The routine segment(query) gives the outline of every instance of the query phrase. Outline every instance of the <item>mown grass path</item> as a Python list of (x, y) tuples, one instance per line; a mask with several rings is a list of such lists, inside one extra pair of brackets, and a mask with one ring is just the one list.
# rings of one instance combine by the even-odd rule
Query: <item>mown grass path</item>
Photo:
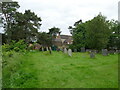
[(116, 55), (103, 56), (98, 54), (95, 59), (91, 59), (87, 53), (73, 53), (73, 56), (71, 57), (62, 53), (63, 52), (52, 52), (52, 55), (51, 55), (47, 52), (41, 53), (43, 52), (32, 52), (23, 57), (25, 60), (24, 61), (25, 65), (23, 70), (26, 72), (33, 72), (36, 78), (26, 81), (27, 82), (23, 84), (23, 87), (28, 87), (47, 88), (117, 88), (118, 86), (118, 57), (117, 53)]

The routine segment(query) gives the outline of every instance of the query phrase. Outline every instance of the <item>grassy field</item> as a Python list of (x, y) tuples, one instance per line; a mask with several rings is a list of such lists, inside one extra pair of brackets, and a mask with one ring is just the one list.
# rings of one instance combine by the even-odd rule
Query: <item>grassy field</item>
[(61, 52), (52, 52), (52, 55), (51, 55), (47, 52), (30, 52), (24, 55), (15, 53), (14, 54), (11, 58), (10, 56), (10, 58), (6, 56), (3, 57), (4, 62), (6, 62), (3, 68), (3, 87), (7, 87), (16, 88), (20, 87), (21, 88), (117, 88), (118, 86), (118, 57), (117, 53), (116, 55), (103, 56), (99, 54), (96, 55), (96, 58), (92, 59), (90, 58), (88, 53), (73, 53), (73, 56), (71, 57)]

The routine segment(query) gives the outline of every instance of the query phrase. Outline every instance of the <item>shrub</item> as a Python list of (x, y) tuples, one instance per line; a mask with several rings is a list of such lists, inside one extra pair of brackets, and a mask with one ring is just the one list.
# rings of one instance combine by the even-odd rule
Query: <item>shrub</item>
[(17, 42), (13, 41), (9, 44), (6, 44), (2, 45), (2, 50), (7, 52), (8, 51), (15, 50), (13, 51), (20, 52), (18, 51), (22, 52), (25, 52), (26, 50), (27, 45), (26, 44), (23, 40), (21, 40)]

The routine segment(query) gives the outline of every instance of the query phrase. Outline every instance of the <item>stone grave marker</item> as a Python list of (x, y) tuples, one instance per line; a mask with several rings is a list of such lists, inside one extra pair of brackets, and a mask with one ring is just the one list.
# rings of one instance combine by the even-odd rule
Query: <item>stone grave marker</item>
[(119, 55), (120, 51), (120, 50), (116, 50), (116, 54), (117, 52)]
[(52, 50), (50, 46), (49, 49), (50, 54), (52, 54)]
[(108, 54), (108, 50), (106, 49), (102, 49), (102, 54), (103, 56), (107, 56)]
[(68, 49), (64, 48), (64, 53), (67, 54), (67, 50)]
[(44, 51), (44, 48), (42, 46), (42, 51)]
[(72, 56), (72, 50), (70, 49), (68, 49), (68, 55), (71, 56)]
[(49, 50), (52, 51), (52, 49), (53, 48), (49, 47)]
[(95, 58), (95, 53), (94, 52), (90, 52), (90, 58)]
[(85, 52), (85, 48), (83, 46), (81, 49), (81, 52)]
[(46, 47), (46, 51), (49, 51), (48, 48), (49, 47)]

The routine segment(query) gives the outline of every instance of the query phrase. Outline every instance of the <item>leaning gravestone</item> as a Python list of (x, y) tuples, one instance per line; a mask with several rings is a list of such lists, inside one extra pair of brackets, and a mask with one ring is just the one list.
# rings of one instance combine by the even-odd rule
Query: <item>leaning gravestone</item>
[(50, 46), (49, 49), (50, 54), (52, 54), (52, 50)]
[(85, 48), (83, 46), (81, 49), (81, 52), (85, 52)]
[(108, 50), (106, 49), (102, 49), (102, 54), (103, 56), (107, 56), (108, 54)]
[(67, 50), (68, 49), (64, 48), (64, 53), (67, 54)]
[(52, 51), (52, 49), (53, 48), (49, 47), (49, 50)]
[(70, 49), (68, 49), (68, 55), (71, 56), (72, 56), (72, 50)]
[(95, 56), (94, 52), (91, 51), (90, 54), (90, 58), (95, 58)]

